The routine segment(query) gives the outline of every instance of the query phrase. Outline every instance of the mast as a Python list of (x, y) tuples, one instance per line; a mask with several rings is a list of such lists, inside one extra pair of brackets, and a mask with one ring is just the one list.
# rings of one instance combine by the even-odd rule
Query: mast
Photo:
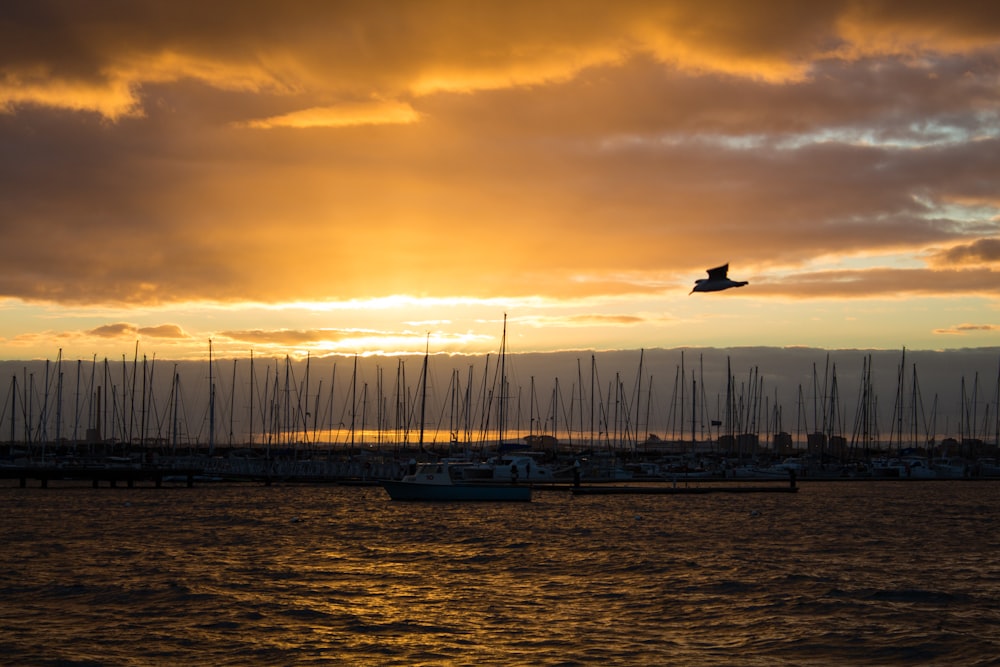
[(74, 423), (73, 436), (72, 440), (74, 445), (78, 444), (79, 414), (79, 398), (82, 360), (78, 359), (77, 363), (76, 384), (74, 407)]
[(578, 356), (577, 361), (578, 378), (577, 382), (579, 391), (579, 412), (580, 416), (579, 420), (581, 440), (582, 440), (584, 431), (583, 410), (584, 401), (583, 390), (582, 369), (580, 360)]
[(692, 412), (691, 425), (692, 447), (692, 454), (695, 450), (695, 446), (697, 439), (696, 435), (697, 393), (697, 381), (694, 377), (694, 371), (692, 371)]
[(11, 401), (11, 421), (10, 444), (12, 449), (13, 447), (16, 435), (16, 410), (17, 388), (17, 377), (15, 373), (12, 376)]
[(351, 446), (353, 449), (355, 442), (355, 431), (356, 423), (355, 419), (357, 404), (356, 388), (357, 380), (357, 370), (358, 356), (356, 352), (354, 359), (354, 363), (351, 387), (351, 417), (350, 440)]
[(642, 394), (641, 389), (641, 384), (643, 372), (644, 349), (640, 348), (640, 356), (636, 387), (635, 431), (635, 439), (636, 447), (638, 447), (640, 423), (640, 416), (641, 398)]
[(465, 390), (463, 402), (464, 422), (464, 449), (467, 457), (470, 453), (470, 446), (472, 439), (472, 408), (473, 394), (472, 396), (474, 377), (474, 365), (469, 363), (468, 370), (467, 386)]
[(252, 450), (254, 437), (253, 406), (255, 397), (254, 388), (254, 369), (253, 348), (250, 351), (250, 386), (249, 409), (249, 443), (248, 445)]
[[(127, 382), (123, 383), (123, 392), (129, 391), (129, 404), (128, 445), (130, 449), (133, 443), (133, 434), (134, 424), (136, 416), (135, 411), (135, 387), (137, 372), (137, 362), (139, 341), (137, 339), (134, 350), (133, 365), (131, 380), (131, 387), (126, 386)], [(124, 410), (124, 400), (125, 398), (123, 393), (123, 412)]]
[(421, 390), (421, 407), (419, 437), (419, 449), (422, 453), (424, 449), (425, 421), (427, 377), (429, 350), (429, 334), (428, 332), (422, 369)]
[(42, 457), (44, 460), (45, 454), (46, 442), (48, 438), (47, 424), (48, 418), (47, 412), (48, 408), (49, 392), (49, 385), (50, 363), (46, 358), (45, 367), (45, 376), (43, 388), (43, 399), (39, 414), (39, 425), (37, 433), (40, 442), (42, 446)]
[(596, 364), (595, 355), (591, 354), (591, 359), (590, 405), (590, 436), (589, 441), (590, 449), (593, 450), (594, 444), (594, 436), (595, 432), (594, 428), (595, 424), (595, 386)]
[(174, 366), (172, 393), (172, 430), (171, 434), (172, 446), (172, 453), (176, 453), (178, 441), (178, 412), (180, 375), (177, 371), (177, 363)]
[(307, 444), (309, 442), (308, 431), (308, 421), (310, 372), (311, 358), (311, 354), (307, 350), (307, 357), (304, 382), (304, 387), (302, 395), (298, 400), (298, 409), (302, 420), (303, 438)]
[(498, 408), (498, 450), (503, 442), (505, 423), (505, 396), (506, 382), (505, 359), (506, 337), (506, 328), (507, 314), (504, 312), (503, 327), (500, 354), (500, 379), (499, 388), (500, 394)]
[(212, 340), (209, 338), (209, 444), (209, 456), (214, 455), (215, 410), (215, 390), (212, 365), (213, 365), (212, 356)]
[(61, 428), (62, 422), (62, 405), (63, 383), (62, 360), (62, 350), (60, 347), (58, 355), (56, 372), (57, 374), (56, 411), (56, 442), (58, 443), (62, 438)]
[(337, 364), (334, 362), (331, 373), (330, 394), (328, 404), (329, 419), (328, 424), (328, 437), (332, 451), (333, 439), (333, 417), (335, 387), (336, 369)]
[(895, 392), (899, 397), (899, 402), (898, 409), (896, 413), (896, 424), (898, 429), (897, 438), (898, 445), (897, 449), (903, 449), (903, 402), (904, 382), (906, 371), (906, 349), (904, 346), (903, 351), (903, 356), (899, 363), (899, 385)]
[[(534, 436), (535, 432), (535, 422), (534, 411), (536, 404), (535, 377), (530, 375), (529, 394), (529, 436)], [(543, 431), (540, 427), (539, 432)]]
[(558, 413), (560, 393), (559, 388), (559, 378), (556, 376), (554, 383), (552, 400), (553, 410), (553, 427), (552, 432), (553, 438), (558, 438)]
[(685, 399), (684, 392), (686, 381), (686, 372), (684, 364), (684, 351), (681, 349), (681, 359), (679, 375), (680, 381), (680, 399), (679, 403), (680, 407), (679, 425), (680, 438), (683, 442), (684, 421), (684, 409)]
[(140, 436), (139, 445), (141, 449), (145, 446), (146, 426), (147, 392), (147, 358), (144, 353), (143, 372), (143, 377), (142, 392), (140, 410)]
[(727, 376), (726, 399), (726, 416), (727, 434), (730, 440), (729, 445), (732, 448), (734, 433), (732, 402), (733, 398), (732, 393), (733, 388), (732, 385), (731, 359), (727, 354)]

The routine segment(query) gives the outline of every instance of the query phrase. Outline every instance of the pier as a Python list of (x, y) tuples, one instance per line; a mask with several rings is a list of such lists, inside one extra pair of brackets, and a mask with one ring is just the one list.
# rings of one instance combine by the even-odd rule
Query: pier
[(686, 486), (630, 485), (600, 485), (572, 487), (572, 495), (692, 495), (722, 493), (795, 493), (799, 488), (795, 485), (747, 485), (728, 484), (724, 485)]
[(133, 489), (138, 483), (151, 483), (160, 489), (165, 481), (174, 481), (186, 484), (187, 487), (193, 487), (195, 479), (203, 475), (203, 471), (199, 469), (184, 469), (153, 467), (123, 467), (68, 466), (64, 467), (48, 466), (32, 466), (0, 466), (0, 479), (18, 479), (22, 488), (26, 488), (29, 480), (38, 481), (42, 488), (48, 488), (50, 481), (60, 480), (69, 481), (89, 481), (94, 489), (104, 483), (113, 488), (120, 484)]
[(571, 490), (574, 495), (610, 495), (633, 494), (668, 495), (688, 495), (722, 493), (794, 493), (798, 492), (797, 477), (794, 471), (790, 469), (788, 485), (775, 483), (755, 484), (732, 483), (701, 485), (687, 485), (680, 486), (675, 482), (669, 486), (658, 484), (630, 485), (593, 485), (583, 486), (575, 483)]

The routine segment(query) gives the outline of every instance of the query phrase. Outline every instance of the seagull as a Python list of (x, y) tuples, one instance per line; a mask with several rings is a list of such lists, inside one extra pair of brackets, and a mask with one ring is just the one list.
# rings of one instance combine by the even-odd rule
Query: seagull
[(706, 279), (699, 279), (695, 281), (695, 285), (691, 293), (696, 292), (708, 292), (719, 291), (735, 287), (741, 287), (747, 285), (748, 281), (733, 281), (727, 277), (729, 265), (728, 264), (711, 269), (707, 271), (709, 277)]

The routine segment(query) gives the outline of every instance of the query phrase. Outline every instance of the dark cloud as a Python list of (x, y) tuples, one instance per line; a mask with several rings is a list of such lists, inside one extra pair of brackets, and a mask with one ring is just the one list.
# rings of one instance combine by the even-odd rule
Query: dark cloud
[(977, 240), (968, 244), (962, 244), (934, 253), (930, 258), (934, 264), (943, 265), (962, 265), (1000, 262), (1000, 238), (986, 238)]
[[(679, 3), (535, 3), (434, 1), (378, 8), (366, 2), (253, 4), (188, 2), (70, 3), (6, 3), (0, 13), (0, 116), (0, 295), (64, 303), (159, 304), (204, 299), (222, 301), (362, 298), (392, 294), (577, 297), (658, 291), (726, 258), (765, 273), (770, 267), (803, 265), (820, 256), (901, 252), (923, 257), (929, 247), (952, 249), (930, 257), (934, 266), (997, 256), (989, 239), (1000, 232), (994, 185), (1000, 181), (998, 12), (986, 3), (723, 2), (702, 6)], [(799, 278), (760, 284), (757, 295), (953, 294), (962, 279), (948, 274), (887, 272)], [(418, 121), (309, 129), (251, 129), (254, 122), (302, 110), (387, 109), (412, 109)], [(966, 275), (977, 294), (996, 288), (991, 272)]]

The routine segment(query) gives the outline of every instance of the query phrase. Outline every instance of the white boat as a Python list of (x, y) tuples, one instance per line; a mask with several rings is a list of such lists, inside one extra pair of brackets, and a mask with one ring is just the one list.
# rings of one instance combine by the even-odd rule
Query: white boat
[(969, 462), (962, 458), (956, 457), (940, 457), (932, 459), (931, 468), (935, 471), (938, 478), (947, 479), (960, 479), (968, 477), (970, 472)]
[(789, 479), (793, 471), (798, 476), (804, 476), (807, 467), (802, 460), (797, 458), (787, 458), (783, 461), (770, 464), (759, 464), (753, 463), (724, 468), (724, 476), (728, 478), (745, 479)]
[(1000, 464), (996, 458), (988, 457), (990, 458), (982, 458), (978, 459), (973, 469), (975, 475), (985, 477), (1000, 477)]
[(550, 467), (540, 464), (530, 456), (519, 454), (507, 454), (493, 457), (482, 463), (473, 463), (464, 468), (462, 472), (464, 481), (500, 482), (505, 483), (517, 482), (522, 483), (550, 483), (555, 481), (554, 474)]
[(507, 502), (512, 501), (529, 502), (531, 498), (531, 487), (527, 484), (466, 481), (463, 476), (471, 464), (464, 463), (440, 462), (418, 464), (414, 472), (405, 476), (400, 480), (383, 480), (382, 485), (392, 500), (457, 501), (482, 501)]
[(925, 458), (916, 456), (906, 456), (906, 457), (875, 461), (872, 466), (872, 476), (878, 478), (923, 479), (935, 479), (939, 477), (938, 473), (930, 466)]

